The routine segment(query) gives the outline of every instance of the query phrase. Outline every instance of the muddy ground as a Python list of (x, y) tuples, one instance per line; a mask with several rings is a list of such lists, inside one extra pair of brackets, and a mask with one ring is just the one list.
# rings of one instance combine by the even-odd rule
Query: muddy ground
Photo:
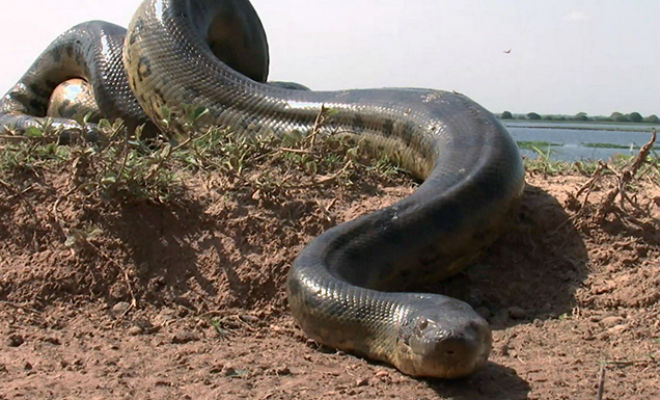
[(174, 204), (91, 202), (71, 193), (71, 171), (64, 167), (56, 171), (27, 172), (3, 177), (0, 192), (0, 399), (420, 399), (596, 399), (599, 383), (604, 383), (604, 399), (658, 399), (659, 278), (658, 185), (646, 180), (637, 183), (636, 202), (651, 213), (631, 212), (635, 220), (611, 216), (599, 224), (589, 217), (612, 182), (597, 183), (580, 215), (569, 197), (589, 179), (573, 172), (556, 176), (528, 173), (522, 207), (510, 229), (472, 266), (451, 280), (426, 288), (464, 299), (490, 320), (495, 343), (488, 365), (471, 377), (452, 381), (412, 379), (389, 367), (317, 345), (306, 339), (288, 312), (284, 286), (287, 269), (303, 245), (328, 227), (391, 203), (411, 193), (414, 183), (403, 178), (352, 177), (353, 184), (314, 184), (280, 193), (264, 193), (251, 187), (228, 189), (223, 177), (213, 176), (189, 180), (183, 196)]

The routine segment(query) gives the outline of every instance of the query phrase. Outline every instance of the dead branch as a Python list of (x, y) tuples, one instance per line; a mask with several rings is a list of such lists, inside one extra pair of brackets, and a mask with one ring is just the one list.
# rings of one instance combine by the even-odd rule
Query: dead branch
[(617, 185), (608, 192), (598, 208), (595, 219), (596, 223), (602, 223), (609, 214), (613, 212), (616, 207), (615, 203), (614, 203), (618, 195), (621, 195), (620, 205), (623, 210), (623, 200), (626, 196), (626, 188), (636, 175), (639, 169), (646, 161), (649, 153), (656, 139), (656, 132), (654, 128), (651, 138), (648, 143), (641, 148), (633, 163), (629, 166), (624, 168), (617, 177), (618, 179)]
[(604, 392), (605, 374), (605, 363), (602, 363), (601, 366), (599, 374), (599, 379), (597, 395), (597, 400), (602, 400)]

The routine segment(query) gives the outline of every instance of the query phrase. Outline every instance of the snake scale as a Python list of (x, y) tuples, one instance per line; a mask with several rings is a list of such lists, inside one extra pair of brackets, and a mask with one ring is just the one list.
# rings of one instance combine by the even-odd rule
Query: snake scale
[[(524, 174), (518, 149), (503, 126), (488, 111), (460, 93), (407, 88), (315, 92), (266, 83), (269, 60), (267, 43), (261, 22), (248, 0), (146, 0), (142, 3), (127, 30), (98, 20), (79, 25), (62, 34), (45, 50), (15, 86), (0, 100), (0, 124), (19, 133), (43, 122), (47, 114), (56, 129), (79, 132), (82, 127), (67, 115), (68, 98), (53, 106), (52, 94), (61, 84), (75, 78), (80, 79), (76, 92), (88, 91), (88, 107), (107, 119), (123, 118), (131, 128), (147, 122), (157, 129), (180, 129), (178, 125), (163, 126), (165, 107), (174, 115), (182, 115), (184, 105), (201, 105), (209, 109), (202, 123), (246, 131), (267, 130), (276, 134), (310, 130), (323, 106), (335, 110), (322, 128), (326, 134), (341, 131), (364, 139), (374, 151), (400, 159), (403, 167), (424, 181), (412, 195), (391, 206), (331, 228), (309, 243), (294, 261), (286, 281), (290, 309), (307, 335), (321, 343), (388, 363), (411, 376), (453, 378), (468, 375), (486, 363), (493, 340), (487, 322), (465, 303), (442, 295), (401, 291), (409, 286), (455, 274), (498, 236), (517, 204), (523, 188)], [(93, 122), (85, 130), (93, 131)]]

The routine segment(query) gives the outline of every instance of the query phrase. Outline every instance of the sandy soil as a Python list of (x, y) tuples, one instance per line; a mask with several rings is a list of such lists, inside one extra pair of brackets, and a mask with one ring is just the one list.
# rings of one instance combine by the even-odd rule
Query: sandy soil
[(612, 217), (598, 225), (589, 216), (609, 184), (597, 184), (580, 216), (568, 207), (570, 196), (589, 178), (575, 175), (548, 177), (529, 174), (522, 206), (513, 227), (474, 265), (449, 281), (421, 289), (446, 293), (466, 300), (489, 320), (494, 331), (494, 346), (488, 366), (469, 378), (452, 381), (410, 379), (392, 368), (320, 346), (306, 339), (288, 313), (284, 285), (287, 269), (302, 246), (328, 227), (393, 202), (413, 191), (411, 182), (398, 178), (353, 177), (354, 185), (321, 185), (278, 193), (263, 193), (250, 187), (227, 190), (220, 176), (190, 182), (184, 196), (174, 205), (94, 203), (69, 193), (70, 170), (4, 176), (17, 191), (0, 186), (0, 399), (334, 399), (339, 398), (478, 399), (595, 399), (599, 382), (604, 383), (604, 399), (658, 399), (659, 276), (658, 185), (640, 181), (636, 195), (638, 203), (651, 211), (631, 223)]

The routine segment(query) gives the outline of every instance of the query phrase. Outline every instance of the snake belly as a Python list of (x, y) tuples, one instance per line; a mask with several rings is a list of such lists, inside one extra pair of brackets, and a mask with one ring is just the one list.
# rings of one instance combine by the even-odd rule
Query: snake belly
[[(240, 131), (266, 131), (278, 135), (311, 129), (323, 107), (333, 109), (332, 117), (320, 128), (327, 134), (343, 132), (364, 140), (375, 153), (388, 155), (425, 182), (410, 196), (391, 206), (334, 227), (310, 242), (294, 261), (286, 281), (290, 309), (307, 335), (320, 343), (385, 362), (412, 376), (451, 378), (468, 375), (486, 363), (492, 342), (489, 326), (466, 302), (436, 294), (403, 292), (408, 286), (451, 276), (475, 258), (479, 251), (496, 239), (519, 201), (525, 179), (519, 150), (504, 127), (488, 111), (460, 93), (413, 88), (324, 91), (295, 90), (286, 85), (265, 84), (268, 66), (267, 42), (259, 19), (248, 0), (147, 0), (142, 3), (128, 28), (123, 49), (123, 64), (133, 95), (152, 123), (162, 130), (180, 129), (176, 123), (163, 126), (164, 118), (183, 118), (186, 105), (201, 105), (208, 109), (201, 122), (206, 125), (221, 126)], [(40, 98), (51, 85), (19, 83), (0, 103), (0, 123), (33, 124), (25, 99)]]

